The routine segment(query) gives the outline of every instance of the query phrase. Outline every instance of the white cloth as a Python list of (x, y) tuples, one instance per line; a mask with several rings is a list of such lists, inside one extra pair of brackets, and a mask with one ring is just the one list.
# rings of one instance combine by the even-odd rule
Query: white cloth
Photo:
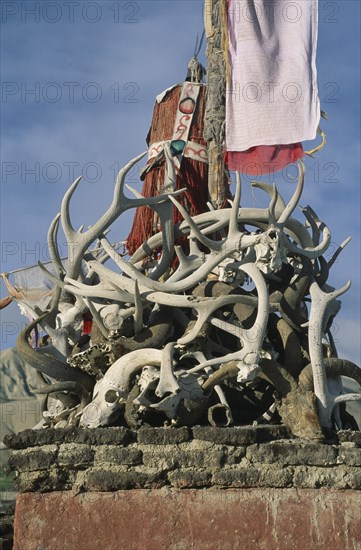
[(291, 2), (287, 0), (231, 0), (229, 6), (229, 45), (231, 72), (231, 81), (227, 90), (226, 109), (226, 147), (228, 151), (244, 151), (256, 145), (271, 145), (290, 144), (315, 139), (320, 117), (320, 107), (317, 88), (316, 55), (317, 35), (318, 0), (300, 0)]
[[(32, 307), (38, 306), (43, 311), (45, 311), (51, 301), (53, 293), (54, 283), (48, 279), (46, 275), (39, 266), (32, 267), (17, 271), (14, 275), (15, 285), (16, 289), (22, 293), (24, 303), (29, 305)], [(56, 268), (51, 264), (46, 263), (46, 268), (54, 275), (56, 275)]]

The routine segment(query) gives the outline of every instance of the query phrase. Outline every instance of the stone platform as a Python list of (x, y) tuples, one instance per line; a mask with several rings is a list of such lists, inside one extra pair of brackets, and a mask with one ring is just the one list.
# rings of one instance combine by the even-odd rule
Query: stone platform
[(285, 427), (271, 426), (219, 428), (198, 426), (193, 428), (142, 428), (137, 432), (122, 428), (47, 430), (36, 432), (29, 430), (5, 439), (6, 444), (14, 449), (10, 464), (15, 473), (18, 491), (15, 519), (15, 549), (75, 550), (162, 549), (234, 549), (251, 550), (255, 549), (306, 550), (310, 549), (361, 550), (361, 432), (341, 431), (328, 444), (314, 444), (291, 438)]

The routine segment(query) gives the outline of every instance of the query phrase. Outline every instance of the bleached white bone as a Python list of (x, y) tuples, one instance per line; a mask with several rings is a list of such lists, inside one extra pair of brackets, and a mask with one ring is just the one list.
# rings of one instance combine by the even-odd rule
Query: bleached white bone
[(320, 421), (321, 425), (327, 428), (331, 428), (331, 415), (335, 404), (351, 400), (361, 399), (361, 394), (353, 394), (335, 395), (331, 394), (328, 387), (322, 347), (323, 329), (326, 321), (325, 317), (330, 304), (338, 297), (345, 293), (351, 287), (351, 281), (348, 281), (342, 288), (327, 293), (322, 291), (316, 282), (313, 282), (310, 287), (311, 299), (311, 306), (308, 336), (309, 334), (309, 350), (313, 374), (314, 389), (318, 402), (318, 408)]
[(158, 397), (163, 397), (166, 393), (175, 394), (179, 392), (180, 388), (176, 378), (173, 371), (173, 360), (174, 348), (176, 344), (175, 342), (171, 342), (166, 345), (163, 350), (162, 353), (159, 382), (155, 392)]
[[(154, 366), (160, 366), (161, 362), (162, 351), (151, 348), (145, 348), (128, 353), (119, 359), (110, 367), (101, 380), (96, 383), (94, 390), (92, 403), (85, 407), (80, 419), (80, 424), (87, 427), (94, 427), (106, 425), (112, 416), (124, 401), (129, 392), (129, 388), (131, 379), (136, 373), (141, 371), (143, 367), (147, 365)], [(108, 392), (113, 393), (117, 397), (110, 401), (106, 399)]]

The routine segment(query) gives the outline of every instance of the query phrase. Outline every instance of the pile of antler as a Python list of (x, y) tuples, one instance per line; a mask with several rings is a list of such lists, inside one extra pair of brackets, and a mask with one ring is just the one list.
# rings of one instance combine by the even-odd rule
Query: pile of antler
[[(192, 218), (174, 197), (182, 191), (146, 198), (130, 188), (136, 198), (131, 200), (124, 195), (124, 184), (127, 173), (144, 155), (133, 160), (119, 172), (110, 209), (89, 230), (75, 232), (70, 220), (69, 204), (80, 178), (70, 187), (62, 202), (61, 211), (49, 228), (49, 248), (58, 276), (48, 275), (58, 285), (50, 312), (34, 311), (35, 320), (19, 335), (18, 348), (29, 364), (54, 381), (37, 390), (46, 394), (43, 424), (59, 427), (78, 424), (93, 427), (125, 422), (133, 428), (145, 423), (161, 425), (166, 421), (189, 425), (208, 421), (214, 425), (246, 424), (280, 418), (297, 436), (321, 441), (325, 428), (356, 427), (354, 419), (345, 412), (344, 401), (361, 399), (361, 394), (343, 394), (339, 376), (344, 375), (361, 382), (361, 371), (351, 362), (338, 359), (331, 331), (332, 321), (341, 307), (337, 298), (349, 288), (350, 282), (337, 291), (327, 284), (329, 269), (348, 240), (343, 243), (328, 262), (323, 257), (330, 244), (330, 231), (309, 206), (301, 209), (306, 220), (305, 225), (292, 216), (303, 190), (304, 166), (300, 162), (297, 189), (287, 206), (274, 186), (253, 183), (271, 195), (269, 208), (240, 208), (241, 183), (238, 176), (235, 197), (231, 207), (207, 212)], [(110, 244), (104, 233), (125, 210), (146, 204), (157, 213), (163, 231), (151, 237), (127, 262)], [(51, 337), (51, 345), (35, 351), (28, 343), (28, 336), (38, 322)], [(66, 270), (60, 259), (57, 244), (59, 220), (68, 241), (69, 255)], [(93, 332), (89, 343), (81, 335), (81, 319), (85, 310), (93, 316)], [(179, 209), (185, 221), (174, 227), (172, 209)], [(174, 244), (178, 238), (188, 236), (189, 252)], [(117, 266), (117, 272), (104, 265), (110, 258)], [(102, 247), (91, 250), (90, 246), (97, 241)]]

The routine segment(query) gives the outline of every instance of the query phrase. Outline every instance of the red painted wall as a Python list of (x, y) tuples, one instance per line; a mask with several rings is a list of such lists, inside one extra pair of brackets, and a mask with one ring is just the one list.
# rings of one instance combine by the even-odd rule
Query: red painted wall
[(118, 491), (113, 493), (87, 493), (75, 495), (71, 492), (56, 492), (47, 494), (33, 493), (20, 494), (17, 500), (15, 520), (15, 539), (14, 550), (126, 550), (190, 550), (237, 550), (355, 550), (361, 547), (361, 493), (353, 490), (252, 488), (248, 489), (164, 489)]

